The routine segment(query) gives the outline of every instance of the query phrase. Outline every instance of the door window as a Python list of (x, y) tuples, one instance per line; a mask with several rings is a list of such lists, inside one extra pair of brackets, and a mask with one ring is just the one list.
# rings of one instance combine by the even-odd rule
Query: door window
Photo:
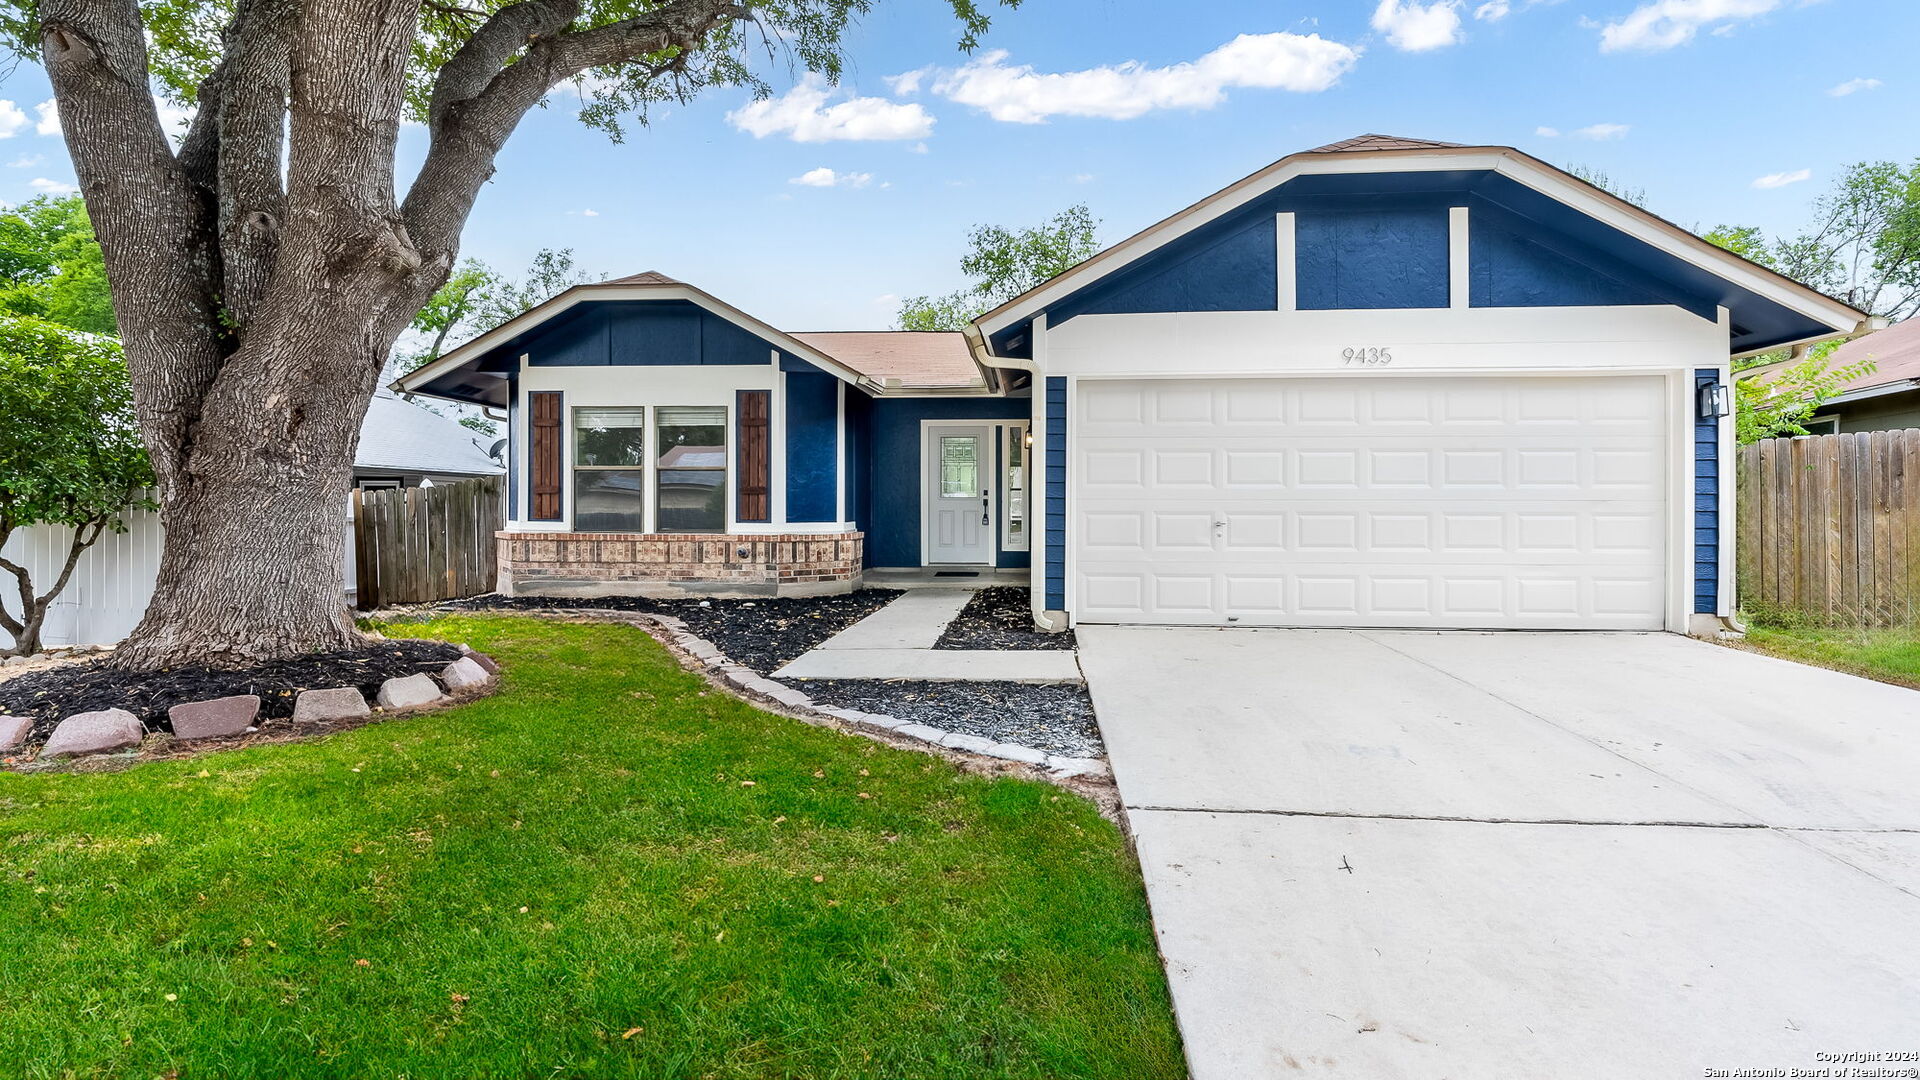
[(976, 498), (983, 489), (980, 482), (979, 439), (974, 436), (943, 436), (939, 439), (938, 458), (939, 464), (940, 492), (941, 498)]

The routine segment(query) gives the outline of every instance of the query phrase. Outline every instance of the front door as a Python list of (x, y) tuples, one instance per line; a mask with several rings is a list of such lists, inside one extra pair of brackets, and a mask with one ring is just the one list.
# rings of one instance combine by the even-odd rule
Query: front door
[(923, 552), (927, 564), (991, 565), (994, 560), (994, 476), (992, 426), (976, 425), (928, 425), (925, 430), (923, 492)]

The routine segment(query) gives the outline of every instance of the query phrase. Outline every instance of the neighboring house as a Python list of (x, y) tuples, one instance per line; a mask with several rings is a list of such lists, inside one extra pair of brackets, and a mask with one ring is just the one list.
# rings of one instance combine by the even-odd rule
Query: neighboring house
[(1084, 623), (1709, 630), (1731, 611), (1731, 483), (1720, 483), (1732, 440), (1725, 382), (1731, 357), (1854, 333), (1866, 316), (1515, 150), (1367, 136), (1285, 158), (1101, 253), (955, 333), (783, 333), (698, 288), (652, 273), (574, 288), (400, 380), (403, 390), (508, 410), (512, 452), (501, 586), (512, 593), (849, 590), (869, 568), (1033, 567), (1033, 611), (1044, 626)]
[[(1913, 318), (1845, 343), (1828, 355), (1828, 369), (1837, 370), (1870, 360), (1874, 369), (1841, 385), (1838, 394), (1821, 405), (1802, 426), (1813, 435), (1920, 428), (1920, 318)], [(1789, 360), (1741, 372), (1740, 379), (1769, 380), (1797, 361)]]
[[(146, 608), (158, 571), (164, 536), (157, 514), (140, 511), (126, 515), (127, 532), (105, 535), (84, 553), (69, 584), (49, 612), (42, 638), (47, 645), (116, 642), (131, 632)], [(366, 488), (417, 486), (424, 480), (439, 483), (501, 473), (503, 467), (484, 452), (484, 436), (383, 390), (373, 399), (363, 423), (354, 468), (355, 486)], [(70, 530), (41, 526), (16, 533), (5, 546), (6, 557), (27, 565), (40, 589), (51, 582), (66, 554)], [(348, 525), (345, 564), (346, 588), (353, 590), (353, 533)], [(0, 591), (0, 602), (17, 614), (19, 604), (8, 589)], [(11, 638), (0, 629), (0, 642), (11, 644)]]

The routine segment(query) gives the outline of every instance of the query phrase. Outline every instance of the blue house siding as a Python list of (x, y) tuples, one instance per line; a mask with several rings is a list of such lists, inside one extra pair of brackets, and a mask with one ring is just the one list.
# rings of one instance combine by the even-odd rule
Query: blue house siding
[(1080, 314), (1260, 310), (1273, 310), (1277, 304), (1276, 250), (1272, 217), (1256, 217), (1239, 222), (1238, 228), (1203, 233), (1195, 244), (1171, 245), (1166, 252), (1104, 282), (1055, 311), (1054, 325)]
[[(868, 519), (855, 519), (867, 534), (865, 549), (868, 566), (912, 567), (921, 565), (921, 505), (922, 464), (921, 421), (989, 421), (1030, 419), (1031, 401), (1023, 398), (880, 398), (868, 405), (870, 450), (862, 456), (879, 465), (869, 470), (868, 489), (862, 501)], [(996, 540), (997, 566), (1027, 566), (1028, 553), (1000, 551)]]
[(565, 366), (746, 365), (769, 363), (773, 344), (696, 304), (676, 301), (602, 301), (583, 304), (493, 351), (504, 356), (526, 355), (533, 366)]
[(1445, 205), (1388, 209), (1350, 209), (1297, 212), (1295, 220), (1296, 274), (1296, 307), (1305, 310), (1442, 308), (1449, 305), (1449, 213)]
[[(1697, 409), (1694, 433), (1694, 613), (1716, 614), (1719, 606), (1720, 515), (1719, 506), (1720, 483), (1719, 420), (1713, 417), (1699, 417)], [(1719, 384), (1720, 376), (1716, 369), (1696, 369), (1696, 401), (1704, 388)]]
[(786, 378), (786, 520), (793, 524), (837, 521), (839, 379), (824, 373), (788, 373)]
[(1046, 426), (1044, 456), (1045, 470), (1045, 565), (1044, 572), (1045, 610), (1065, 611), (1065, 552), (1066, 506), (1067, 379), (1059, 376), (1048, 376), (1045, 381)]

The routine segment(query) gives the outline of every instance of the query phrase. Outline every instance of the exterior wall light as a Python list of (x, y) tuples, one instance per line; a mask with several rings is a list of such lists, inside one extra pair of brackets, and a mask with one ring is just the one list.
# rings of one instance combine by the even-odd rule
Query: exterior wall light
[(1716, 382), (1700, 386), (1698, 394), (1698, 416), (1702, 419), (1726, 418), (1731, 412), (1729, 388), (1723, 383)]

